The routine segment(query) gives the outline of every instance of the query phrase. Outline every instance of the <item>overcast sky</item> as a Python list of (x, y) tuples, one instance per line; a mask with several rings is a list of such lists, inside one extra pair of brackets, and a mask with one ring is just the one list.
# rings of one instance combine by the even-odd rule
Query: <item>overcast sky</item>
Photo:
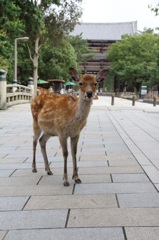
[(159, 16), (155, 16), (153, 12), (148, 8), (149, 3), (150, 4), (154, 6), (158, 3), (159, 3), (159, 0), (83, 0), (83, 5), (82, 3), (83, 11), (83, 15), (81, 19), (81, 22), (89, 22), (96, 23), (94, 22), (103, 23), (122, 22), (137, 21), (138, 30), (143, 30), (143, 28), (153, 28), (159, 27)]

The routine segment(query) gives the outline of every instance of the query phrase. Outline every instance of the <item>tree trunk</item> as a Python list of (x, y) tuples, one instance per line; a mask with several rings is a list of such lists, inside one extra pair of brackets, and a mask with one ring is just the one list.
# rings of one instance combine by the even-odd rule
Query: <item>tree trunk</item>
[(35, 41), (35, 51), (33, 57), (33, 75), (34, 89), (34, 96), (38, 95), (37, 94), (37, 86), (38, 72), (38, 59), (39, 55), (38, 57), (39, 45), (39, 37), (37, 37)]

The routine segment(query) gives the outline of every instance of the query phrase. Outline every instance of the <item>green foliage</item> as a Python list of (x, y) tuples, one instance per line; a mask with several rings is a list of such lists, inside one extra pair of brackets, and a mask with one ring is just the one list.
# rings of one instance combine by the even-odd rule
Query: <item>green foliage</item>
[[(34, 56), (38, 56), (40, 65), (39, 75), (58, 78), (60, 76), (64, 78), (66, 70), (68, 73), (68, 66), (77, 66), (77, 60), (73, 49), (68, 41), (64, 45), (64, 40), (68, 34), (73, 28), (81, 15), (81, 11), (80, 4), (83, 0), (6, 0), (0, 0), (0, 7), (1, 10), (0, 15), (0, 58), (1, 66), (8, 70), (7, 78), (10, 83), (13, 79), (14, 59), (14, 39), (19, 37), (28, 36), (29, 38), (28, 45), (30, 50), (30, 54), (24, 41), (18, 41), (18, 76), (21, 83), (25, 83), (29, 76), (32, 76), (36, 65), (38, 69), (38, 62), (34, 62)], [(48, 56), (52, 55), (49, 60), (45, 65), (45, 51)], [(38, 38), (39, 40), (37, 48), (34, 47)]]
[(143, 80), (149, 86), (151, 81), (151, 76), (153, 72), (157, 65), (157, 56), (156, 54), (159, 47), (159, 37), (157, 34), (153, 34), (148, 32), (145, 32), (139, 35), (129, 36), (131, 35), (125, 35), (122, 37), (122, 41), (112, 44), (108, 52), (108, 59), (112, 62), (110, 70), (111, 73), (119, 77), (123, 84), (126, 82), (128, 86), (135, 88), (141, 84)]
[(24, 26), (22, 22), (19, 18), (21, 11), (21, 9), (17, 6), (16, 5), (14, 1), (6, 0), (1, 0), (0, 3), (0, 10), (1, 8), (0, 15), (0, 54), (1, 60), (0, 62), (1, 66), (7, 70), (7, 78), (8, 82), (12, 82), (13, 81), (13, 77), (14, 59), (13, 60), (14, 52), (14, 39), (24, 34)]
[(24, 34), (24, 26), (20, 18), (19, 18), (21, 13), (21, 9), (16, 5), (14, 0), (13, 1), (7, 0), (1, 0), (0, 3), (0, 10), (1, 8), (0, 15), (0, 29), (3, 30), (1, 29), (5, 30), (5, 31), (7, 35), (10, 39), (11, 40), (13, 40), (18, 37), (22, 34)]
[(45, 45), (40, 51), (41, 59), (40, 57), (39, 66), (39, 74), (40, 78), (45, 79), (51, 79), (56, 78), (60, 79), (69, 80), (69, 76), (68, 69), (70, 67), (77, 67), (77, 64), (76, 55), (73, 48), (69, 42), (65, 41), (62, 47), (60, 48), (52, 47), (51, 49), (49, 44), (45, 44)]
[(90, 51), (88, 47), (88, 43), (87, 41), (82, 39), (82, 34), (75, 36), (70, 36), (69, 39), (70, 42), (73, 47), (74, 47), (77, 58), (77, 62), (79, 63), (84, 62), (91, 58), (94, 54)]

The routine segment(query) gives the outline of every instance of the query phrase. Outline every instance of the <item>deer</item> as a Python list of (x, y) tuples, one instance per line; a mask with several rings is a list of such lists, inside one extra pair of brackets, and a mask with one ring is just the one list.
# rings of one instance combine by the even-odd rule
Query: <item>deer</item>
[(73, 168), (73, 173), (72, 178), (75, 183), (79, 184), (82, 182), (78, 175), (77, 160), (76, 158), (78, 141), (80, 136), (80, 133), (86, 124), (87, 119), (92, 103), (96, 90), (97, 83), (103, 80), (107, 73), (107, 69), (104, 69), (98, 72), (96, 77), (90, 74), (85, 74), (80, 76), (79, 72), (75, 68), (70, 68), (69, 70), (71, 78), (78, 83), (79, 89), (79, 96), (66, 94), (47, 93), (45, 92), (40, 94), (33, 99), (31, 103), (31, 109), (33, 120), (33, 153), (32, 172), (37, 173), (36, 162), (36, 148), (38, 140), (40, 144), (41, 150), (43, 157), (45, 166), (45, 170), (49, 176), (53, 174), (49, 166), (49, 164), (46, 149), (46, 144), (48, 140), (52, 137), (57, 136), (59, 140), (62, 150), (64, 162), (63, 183), (66, 187), (70, 185), (68, 180), (67, 167), (68, 150), (67, 143), (68, 138), (70, 138), (71, 152), (72, 156)]

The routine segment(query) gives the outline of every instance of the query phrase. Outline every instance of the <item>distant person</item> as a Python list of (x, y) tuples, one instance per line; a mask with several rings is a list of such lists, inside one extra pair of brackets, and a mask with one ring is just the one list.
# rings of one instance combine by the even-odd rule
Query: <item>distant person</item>
[(54, 92), (53, 89), (54, 88), (50, 86), (48, 90), (49, 90), (50, 93)]
[(65, 91), (63, 87), (60, 91), (61, 94), (64, 94), (65, 92)]

